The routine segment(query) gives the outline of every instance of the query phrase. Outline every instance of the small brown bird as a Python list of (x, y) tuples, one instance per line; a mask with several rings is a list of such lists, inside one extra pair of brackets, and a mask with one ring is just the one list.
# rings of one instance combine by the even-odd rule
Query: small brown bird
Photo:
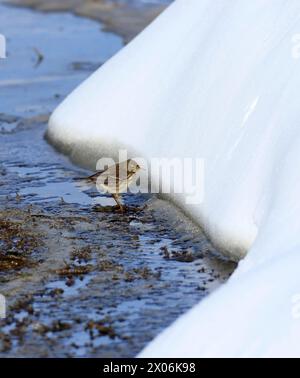
[(129, 186), (133, 179), (135, 175), (141, 168), (134, 160), (130, 159), (129, 160), (113, 165), (102, 171), (99, 171), (84, 179), (95, 184), (106, 192), (110, 193), (116, 202), (119, 207), (120, 211), (124, 212), (124, 207), (121, 202), (120, 194), (127, 192)]

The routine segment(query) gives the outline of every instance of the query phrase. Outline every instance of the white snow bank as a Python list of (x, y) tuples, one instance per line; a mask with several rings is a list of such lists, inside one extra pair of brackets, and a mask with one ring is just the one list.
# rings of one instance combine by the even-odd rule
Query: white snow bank
[(202, 226), (217, 245), (238, 258), (249, 252), (229, 282), (220, 290), (197, 306), (162, 334), (143, 352), (141, 356), (251, 356), (300, 355), (300, 321), (297, 315), (300, 286), (299, 262), (300, 226), (300, 109), (299, 105), (300, 63), (292, 53), (292, 37), (300, 32), (300, 0), (214, 0), (178, 0), (137, 38), (73, 92), (53, 114), (49, 125), (48, 136), (51, 141), (63, 148), (80, 163), (94, 167), (97, 158), (104, 154), (114, 155), (118, 147), (127, 146), (133, 153), (138, 152), (147, 157), (200, 157), (205, 159), (205, 200), (201, 205), (186, 206), (184, 196), (175, 197), (176, 202)]

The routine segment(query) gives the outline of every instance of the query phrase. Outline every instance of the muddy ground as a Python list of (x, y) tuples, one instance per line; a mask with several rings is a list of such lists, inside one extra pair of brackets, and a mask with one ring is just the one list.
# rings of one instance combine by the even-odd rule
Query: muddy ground
[[(222, 259), (200, 230), (194, 226), (169, 204), (154, 197), (126, 195), (124, 201), (129, 207), (127, 214), (121, 214), (112, 206), (95, 202), (99, 197), (98, 191), (78, 192), (72, 179), (83, 174), (54, 152), (43, 139), (45, 125), (43, 121), (34, 119), (25, 126), (17, 127), (12, 133), (1, 135), (2, 141), (0, 173), (1, 177), (0, 196), (0, 271), (1, 293), (7, 297), (9, 307), (7, 319), (1, 321), (0, 342), (0, 356), (45, 357), (94, 356), (103, 357), (134, 356), (150, 340), (179, 316), (226, 280), (234, 268), (234, 264)], [(29, 151), (35, 146), (35, 157), (22, 151), (24, 144)]]
[[(122, 46), (120, 38), (102, 31), (97, 23), (66, 14), (47, 14), (21, 9), (0, 6), (0, 22), (9, 41), (8, 59), (0, 62), (0, 292), (7, 297), (7, 318), (0, 321), (0, 357), (132, 357), (174, 320), (226, 281), (236, 265), (222, 258), (200, 230), (171, 205), (153, 196), (139, 195), (125, 195), (123, 199), (130, 210), (124, 214), (118, 213), (109, 197), (99, 194), (96, 190), (79, 187), (75, 178), (90, 173), (72, 165), (65, 157), (57, 153), (44, 139), (49, 114), (65, 95)], [(75, 28), (80, 38), (80, 43), (86, 47), (83, 52), (71, 47)], [(18, 26), (17, 32), (11, 20)]]

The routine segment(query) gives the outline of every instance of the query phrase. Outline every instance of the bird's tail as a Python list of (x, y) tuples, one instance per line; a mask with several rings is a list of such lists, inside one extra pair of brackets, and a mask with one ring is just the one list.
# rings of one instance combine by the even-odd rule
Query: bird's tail
[(90, 176), (86, 177), (74, 177), (73, 180), (76, 181), (94, 182), (95, 182), (98, 177), (103, 171), (99, 171), (94, 174)]
[(75, 186), (81, 191), (86, 191), (92, 189), (94, 185), (94, 182), (91, 180), (89, 180), (86, 178), (75, 177), (73, 180)]

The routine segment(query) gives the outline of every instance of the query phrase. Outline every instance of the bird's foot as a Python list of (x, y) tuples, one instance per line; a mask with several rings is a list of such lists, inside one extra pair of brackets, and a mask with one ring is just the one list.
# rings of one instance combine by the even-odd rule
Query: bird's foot
[(123, 214), (127, 211), (127, 208), (128, 210), (127, 206), (124, 205), (120, 205), (116, 207), (116, 211)]

